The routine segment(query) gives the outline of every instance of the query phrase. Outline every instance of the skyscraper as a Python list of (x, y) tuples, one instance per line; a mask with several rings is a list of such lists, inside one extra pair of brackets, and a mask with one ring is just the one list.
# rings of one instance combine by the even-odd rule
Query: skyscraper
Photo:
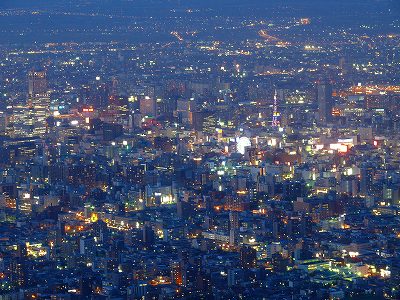
[(319, 123), (323, 125), (331, 121), (332, 117), (333, 100), (332, 95), (332, 85), (327, 81), (322, 81), (317, 83), (317, 97), (318, 109)]
[(29, 98), (31, 98), (39, 94), (46, 94), (47, 92), (47, 75), (45, 71), (37, 71), (31, 70), (33, 71), (28, 72), (28, 76), (29, 94)]
[(171, 276), (173, 283), (174, 283), (179, 286), (185, 286), (186, 284), (186, 272), (185, 267), (182, 261), (173, 261), (171, 264)]
[(47, 79), (47, 75), (45, 71), (35, 71), (33, 70), (28, 73), (28, 106), (30, 118), (31, 134), (34, 136), (42, 136), (46, 133), (47, 129), (47, 119), (50, 115), (50, 96), (48, 90)]
[(360, 190), (361, 194), (366, 196), (370, 195), (373, 191), (373, 179), (375, 171), (374, 167), (370, 165), (363, 164), (360, 169)]

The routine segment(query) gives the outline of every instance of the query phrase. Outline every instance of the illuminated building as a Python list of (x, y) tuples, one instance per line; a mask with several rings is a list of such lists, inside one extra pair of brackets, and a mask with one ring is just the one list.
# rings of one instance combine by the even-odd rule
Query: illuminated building
[(304, 25), (309, 25), (311, 22), (312, 21), (308, 18), (301, 18), (300, 21), (301, 24)]
[(185, 124), (191, 124), (193, 123), (192, 112), (194, 104), (194, 100), (188, 100), (180, 99), (177, 101), (177, 105), (176, 114), (178, 118), (178, 123)]
[(26, 276), (25, 263), (25, 259), (23, 258), (16, 258), (18, 259), (13, 259), (10, 265), (10, 279), (12, 283), (15, 287), (23, 287), (26, 283)]
[(182, 262), (176, 261), (171, 263), (171, 272), (172, 282), (179, 286), (185, 286), (186, 284), (185, 268)]
[(111, 96), (109, 100), (109, 102), (108, 111), (112, 112), (113, 117), (114, 117), (112, 121), (119, 124), (123, 123), (127, 118), (128, 114), (128, 107), (129, 103), (127, 97), (119, 96)]
[(12, 109), (12, 113), (10, 117), (10, 126), (9, 124), (10, 131), (9, 133), (11, 137), (17, 138), (20, 137), (28, 137), (33, 135), (32, 132), (32, 117), (30, 113), (32, 111), (26, 106), (14, 106)]
[(28, 103), (30, 123), (32, 130), (32, 136), (44, 136), (47, 131), (47, 119), (50, 115), (50, 95), (48, 91), (47, 82), (47, 76), (45, 71), (38, 72), (36, 71), (30, 71), (28, 74), (28, 84), (29, 90), (28, 99)]
[(249, 138), (242, 136), (244, 137), (237, 137), (236, 140), (236, 144), (237, 152), (243, 155), (245, 154), (246, 148), (250, 147), (251, 146), (251, 142)]
[(140, 164), (142, 165), (136, 165), (138, 166), (132, 165), (126, 166), (124, 169), (124, 174), (126, 177), (126, 178), (130, 183), (140, 185), (144, 183), (144, 179), (147, 168), (145, 164)]
[(239, 213), (236, 211), (230, 211), (229, 213), (230, 229), (239, 229)]
[(23, 192), (17, 199), (17, 208), (20, 213), (26, 214), (30, 214), (32, 211), (32, 202), (33, 200), (30, 194), (26, 192)]
[(145, 189), (147, 204), (147, 206), (156, 206), (172, 204), (176, 203), (175, 191), (173, 187), (171, 186), (155, 186), (147, 185)]

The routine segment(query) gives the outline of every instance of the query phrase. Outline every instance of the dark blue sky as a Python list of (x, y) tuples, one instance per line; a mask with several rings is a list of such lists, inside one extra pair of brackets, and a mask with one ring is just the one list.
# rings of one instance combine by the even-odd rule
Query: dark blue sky
[(246, 7), (256, 6), (259, 7), (267, 7), (268, 5), (279, 4), (288, 5), (299, 8), (317, 9), (332, 7), (352, 7), (355, 9), (365, 9), (366, 7), (385, 6), (389, 6), (393, 8), (399, 8), (400, 5), (398, 0), (244, 0), (182, 0), (2, 0), (0, 3), (0, 8), (31, 7), (38, 8), (55, 7), (74, 8), (74, 6), (96, 8), (106, 8), (111, 9), (115, 7), (131, 7), (150, 6), (162, 8), (165, 7), (180, 7), (187, 6), (200, 7), (223, 8), (229, 6), (236, 6), (238, 5)]

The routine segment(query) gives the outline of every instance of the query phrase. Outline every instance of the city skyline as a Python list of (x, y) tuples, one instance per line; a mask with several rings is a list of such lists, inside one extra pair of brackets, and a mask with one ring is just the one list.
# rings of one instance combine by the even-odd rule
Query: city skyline
[(380, 300), (400, 298), (400, 2), (393, 0), (336, 1), (298, 0), (220, 0), (216, 1), (182, 0), (2, 0), (0, 4), (0, 300), (68, 300), (265, 299), (295, 300), (318, 299)]

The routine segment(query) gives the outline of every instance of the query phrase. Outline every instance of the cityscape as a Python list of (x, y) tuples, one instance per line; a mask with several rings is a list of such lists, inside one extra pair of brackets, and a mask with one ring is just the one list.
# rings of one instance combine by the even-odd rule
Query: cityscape
[(400, 299), (400, 1), (394, 0), (103, 0), (1, 0), (0, 5), (0, 300), (149, 299), (277, 299), (281, 300), (326, 299)]

